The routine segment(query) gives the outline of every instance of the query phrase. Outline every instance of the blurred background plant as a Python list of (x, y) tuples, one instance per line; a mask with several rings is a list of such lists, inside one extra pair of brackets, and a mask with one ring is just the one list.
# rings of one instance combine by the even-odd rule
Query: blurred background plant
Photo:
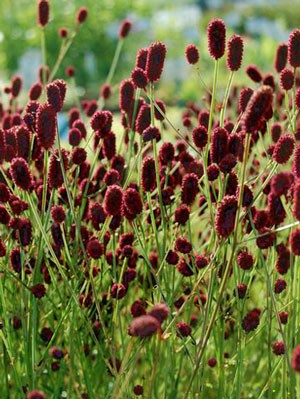
[[(59, 28), (71, 29), (75, 24), (76, 10), (83, 5), (89, 8), (89, 15), (87, 23), (76, 38), (57, 75), (64, 78), (66, 66), (72, 65), (76, 70), (76, 79), (80, 94), (90, 98), (98, 96), (100, 87), (105, 81), (117, 42), (120, 21), (128, 17), (133, 23), (131, 38), (126, 41), (113, 83), (117, 83), (128, 75), (134, 64), (136, 51), (140, 48), (147, 46), (154, 40), (163, 40), (168, 46), (167, 62), (162, 84), (162, 95), (165, 100), (171, 101), (179, 105), (188, 100), (199, 100), (203, 92), (203, 88), (196, 73), (190, 69), (184, 58), (184, 48), (189, 43), (194, 43), (199, 46), (201, 61), (198, 68), (204, 81), (211, 85), (211, 63), (206, 50), (206, 28), (209, 20), (213, 17), (223, 18), (229, 30), (228, 36), (234, 32), (245, 36), (245, 51), (244, 66), (250, 63), (256, 63), (264, 73), (270, 71), (278, 41), (286, 41), (290, 31), (298, 26), (300, 19), (300, 10), (296, 0), (287, 6), (284, 0), (177, 0), (170, 1), (158, 0), (78, 0), (51, 0), (51, 20), (46, 32), (47, 60), (51, 67), (55, 63), (61, 40), (58, 33)], [(38, 67), (41, 63), (40, 40), (40, 33), (36, 26), (36, 2), (31, 0), (1, 0), (0, 5), (0, 75), (2, 88), (12, 75), (18, 73), (24, 78), (25, 87), (29, 87), (37, 78)], [(227, 74), (224, 64), (221, 74)], [(240, 79), (247, 79), (244, 74), (240, 74)], [(225, 84), (227, 78), (219, 80)], [(234, 83), (239, 84), (239, 76)], [(190, 74), (190, 79), (185, 78)]]

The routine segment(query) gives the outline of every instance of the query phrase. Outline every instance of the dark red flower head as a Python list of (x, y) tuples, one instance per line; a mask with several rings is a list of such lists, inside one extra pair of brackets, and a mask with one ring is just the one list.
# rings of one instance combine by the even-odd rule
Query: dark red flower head
[(18, 222), (18, 230), (19, 240), (23, 247), (29, 245), (31, 241), (32, 237), (32, 226), (30, 220), (27, 218), (21, 218)]
[(22, 78), (19, 76), (15, 76), (12, 78), (11, 87), (11, 94), (14, 98), (18, 97), (19, 94), (21, 90), (22, 86)]
[(217, 234), (224, 238), (226, 238), (230, 235), (234, 228), (237, 209), (237, 204), (238, 206), (237, 200), (235, 196), (225, 196), (221, 202), (218, 208), (216, 217), (215, 222), (215, 226)]
[(166, 53), (166, 45), (161, 42), (156, 42), (152, 44), (151, 45), (148, 50), (147, 59), (145, 70), (147, 77), (150, 82), (155, 82), (159, 80), (162, 72), (163, 70)]
[(280, 86), (282, 90), (291, 90), (294, 84), (294, 72), (289, 69), (283, 69), (280, 73)]
[(136, 317), (133, 319), (130, 325), (128, 330), (128, 334), (132, 336), (136, 336), (143, 337), (143, 338), (151, 336), (156, 332), (160, 330), (160, 324), (158, 320), (154, 317), (150, 315), (141, 315), (143, 316)]
[(63, 39), (67, 38), (68, 34), (68, 30), (65, 28), (59, 28), (58, 32), (59, 36)]
[(136, 61), (136, 67), (141, 69), (144, 70), (146, 69), (146, 65), (148, 53), (148, 48), (142, 48), (140, 49), (139, 49), (137, 54)]
[(273, 176), (271, 180), (271, 191), (275, 197), (276, 196), (286, 195), (292, 184), (294, 180), (293, 175), (291, 172), (287, 171), (282, 171)]
[(108, 100), (106, 99), (110, 98), (112, 92), (111, 87), (111, 85), (107, 83), (108, 84), (103, 84), (103, 86), (102, 86), (100, 91), (100, 95), (104, 100)]
[(154, 139), (159, 140), (161, 136), (159, 129), (155, 126), (148, 126), (142, 133), (143, 141), (146, 142), (156, 140)]
[(213, 19), (209, 24), (207, 29), (208, 43), (208, 47), (210, 55), (210, 56), (216, 60), (220, 58), (224, 55), (225, 50), (226, 36), (226, 27), (224, 21), (220, 19)]
[(193, 129), (192, 135), (193, 141), (197, 148), (201, 149), (205, 148), (206, 145), (208, 140), (207, 130), (205, 126), (199, 125), (199, 126)]
[(122, 299), (126, 294), (127, 290), (125, 286), (121, 283), (116, 283), (112, 285), (111, 290), (111, 294), (112, 298), (118, 299)]
[(62, 101), (60, 89), (55, 83), (50, 83), (46, 86), (47, 94), (47, 100), (49, 105), (51, 105), (56, 112), (60, 112), (62, 108), (63, 103)]
[(36, 117), (36, 127), (37, 137), (39, 145), (45, 149), (50, 149), (53, 145), (55, 141), (56, 133), (56, 111), (52, 106), (47, 103), (39, 106)]
[(184, 177), (182, 181), (181, 190), (181, 199), (183, 203), (187, 205), (191, 205), (194, 201), (199, 190), (198, 185), (199, 180), (198, 176), (194, 173), (189, 173), (184, 176)]
[(46, 399), (46, 396), (44, 392), (39, 390), (35, 390), (31, 391), (27, 396), (27, 399)]
[(290, 65), (295, 68), (300, 66), (300, 29), (296, 29), (290, 33), (288, 43), (288, 60)]
[(292, 366), (295, 371), (299, 373), (300, 373), (300, 345), (299, 345), (293, 350), (292, 359)]
[(199, 51), (195, 44), (189, 44), (191, 45), (187, 45), (185, 49), (185, 55), (188, 62), (188, 63), (192, 65), (197, 63), (199, 60)]
[(59, 89), (60, 91), (60, 95), (62, 103), (64, 102), (66, 94), (67, 87), (66, 82), (62, 79), (57, 79), (52, 82), (52, 83), (56, 85)]
[(295, 100), (295, 104), (298, 110), (300, 109), (300, 89), (298, 86), (296, 93)]
[(138, 191), (132, 188), (129, 188), (124, 191), (123, 196), (123, 212), (125, 216), (129, 219), (134, 219), (137, 215), (141, 213), (143, 209), (143, 204), (140, 195)]
[(69, 143), (72, 147), (76, 147), (80, 144), (82, 137), (81, 131), (77, 128), (73, 127), (74, 128), (71, 128), (68, 134), (68, 139)]
[(283, 355), (285, 352), (285, 345), (283, 341), (275, 341), (273, 344), (273, 353), (278, 356)]
[(287, 284), (285, 280), (281, 278), (279, 278), (275, 280), (274, 286), (274, 290), (275, 294), (279, 294), (280, 293), (286, 289)]
[(178, 322), (176, 326), (178, 336), (182, 337), (186, 337), (191, 335), (191, 331), (192, 331), (190, 326), (185, 322)]
[(188, 206), (186, 205), (180, 205), (175, 211), (175, 216), (174, 214), (175, 222), (181, 225), (185, 225), (188, 220), (189, 220), (190, 210)]
[(130, 32), (132, 26), (132, 22), (130, 20), (126, 19), (121, 23), (119, 31), (119, 38), (122, 39), (126, 38)]
[(149, 104), (145, 104), (141, 106), (138, 112), (135, 125), (136, 131), (140, 134), (142, 134), (145, 129), (149, 126), (150, 126), (151, 120), (151, 108)]
[(149, 315), (150, 315), (156, 319), (161, 324), (167, 319), (170, 313), (170, 309), (169, 308), (166, 304), (162, 302), (163, 303), (158, 303), (154, 305), (149, 313)]
[(234, 35), (229, 39), (228, 44), (227, 65), (228, 69), (231, 71), (236, 71), (240, 69), (242, 61), (244, 45), (241, 36), (237, 35)]
[(147, 156), (143, 161), (142, 165), (141, 182), (142, 187), (145, 192), (152, 192), (156, 187), (155, 163), (154, 158), (150, 156)]
[(293, 175), (294, 173), (295, 178), (300, 178), (300, 143), (298, 143), (296, 148), (293, 160), (292, 169)]
[(120, 109), (126, 113), (130, 113), (132, 109), (134, 100), (134, 86), (131, 79), (126, 79), (121, 82), (119, 94), (119, 105)]
[(107, 188), (104, 199), (104, 209), (107, 214), (113, 216), (119, 214), (120, 214), (121, 210), (122, 204), (123, 195), (122, 190), (119, 186), (115, 185), (112, 185)]
[(289, 134), (285, 134), (280, 137), (280, 138), (276, 144), (273, 153), (273, 158), (277, 163), (282, 164), (286, 163), (289, 159), (293, 153), (295, 144), (295, 140), (293, 136)]
[(69, 66), (66, 67), (65, 71), (65, 75), (68, 77), (74, 77), (75, 75), (76, 70), (74, 66), (69, 65)]
[(256, 131), (260, 128), (261, 123), (272, 108), (273, 94), (273, 90), (268, 86), (262, 86), (256, 90), (251, 97), (246, 107), (242, 121), (244, 129), (247, 133), (252, 133)]
[(55, 223), (61, 223), (65, 220), (66, 214), (66, 213), (63, 207), (59, 205), (57, 206), (53, 206), (51, 209), (51, 215)]
[(104, 248), (102, 243), (97, 239), (96, 238), (92, 238), (87, 244), (87, 249), (86, 247), (87, 253), (92, 259), (98, 259), (102, 256), (104, 252)]
[(247, 313), (247, 314), (242, 321), (242, 326), (245, 332), (248, 332), (253, 331), (258, 327), (260, 319), (261, 310), (256, 308)]
[(56, 189), (62, 186), (64, 181), (62, 171), (62, 167), (64, 167), (65, 171), (67, 170), (68, 166), (68, 156), (66, 150), (62, 149), (61, 154), (62, 158), (63, 166), (62, 165), (61, 166), (58, 149), (54, 151), (50, 158), (49, 164), (49, 168), (48, 179), (50, 187)]
[(39, 25), (43, 27), (47, 25), (49, 21), (49, 1), (47, 0), (39, 0), (38, 5), (38, 21)]
[(131, 74), (131, 78), (133, 83), (136, 88), (140, 88), (143, 89), (147, 87), (148, 81), (147, 76), (144, 70), (140, 68), (136, 67), (132, 72)]
[(238, 112), (240, 113), (244, 112), (249, 101), (253, 93), (253, 90), (250, 88), (245, 88), (243, 89), (242, 89), (239, 95), (238, 106)]
[(77, 148), (74, 148), (71, 154), (71, 159), (73, 163), (73, 164), (77, 165), (81, 165), (86, 161), (87, 157), (87, 153), (85, 149), (80, 147), (75, 147)]
[(261, 82), (263, 78), (261, 73), (257, 66), (253, 64), (249, 65), (248, 65), (246, 69), (246, 72), (250, 79), (256, 83), (257, 83)]
[(218, 127), (213, 130), (211, 138), (210, 154), (212, 163), (213, 162), (219, 164), (222, 159), (226, 155), (227, 151), (228, 141), (228, 133), (225, 128)]
[(139, 385), (135, 385), (133, 389), (134, 394), (138, 396), (142, 396), (144, 392), (143, 386)]
[(40, 82), (36, 82), (38, 83), (34, 83), (31, 87), (28, 94), (29, 98), (29, 99), (34, 101), (38, 99), (41, 96), (43, 87), (42, 86)]
[(288, 313), (286, 312), (280, 312), (278, 315), (282, 324), (287, 324), (288, 320)]
[(287, 61), (288, 50), (288, 46), (284, 43), (280, 43), (277, 48), (275, 57), (274, 66), (275, 70), (279, 73), (285, 68)]
[(266, 85), (270, 86), (275, 92), (276, 86), (274, 76), (272, 73), (268, 73), (264, 76), (263, 80), (263, 84)]
[(237, 262), (240, 268), (244, 270), (250, 270), (252, 267), (254, 263), (254, 260), (252, 254), (247, 251), (242, 251), (238, 254), (237, 261)]
[(35, 297), (39, 299), (43, 297), (45, 295), (46, 291), (46, 289), (44, 285), (42, 284), (37, 284), (31, 288), (31, 291)]
[(292, 253), (296, 256), (300, 256), (300, 229), (297, 229), (291, 232), (293, 233), (290, 234), (290, 238), (289, 240), (291, 248)]
[(32, 178), (28, 163), (22, 158), (14, 158), (11, 163), (10, 167), (10, 171), (14, 184), (19, 188), (23, 190), (28, 191), (30, 188), (32, 184)]
[(162, 165), (166, 165), (172, 161), (174, 157), (175, 152), (173, 144), (169, 142), (164, 142), (160, 148), (159, 151), (159, 160)]
[(174, 245), (174, 249), (179, 252), (185, 254), (187, 254), (191, 252), (192, 250), (192, 246), (190, 242), (185, 238), (180, 236), (180, 237), (177, 238)]
[(12, 249), (9, 256), (10, 258), (10, 265), (11, 269), (18, 273), (21, 273), (22, 264), (21, 257), (21, 249), (18, 247)]
[(207, 362), (209, 367), (213, 368), (217, 365), (217, 361), (216, 358), (209, 358)]
[(88, 16), (88, 9), (86, 7), (82, 7), (78, 10), (76, 18), (78, 23), (79, 24), (83, 24), (86, 20)]

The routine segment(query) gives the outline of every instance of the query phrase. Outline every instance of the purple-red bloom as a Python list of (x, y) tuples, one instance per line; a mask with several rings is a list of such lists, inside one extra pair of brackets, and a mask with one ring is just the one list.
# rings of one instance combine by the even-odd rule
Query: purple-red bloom
[(188, 62), (188, 63), (192, 65), (197, 63), (199, 60), (199, 51), (195, 44), (189, 44), (191, 45), (187, 45), (185, 49), (185, 55)]
[(27, 191), (31, 188), (32, 182), (32, 176), (29, 167), (28, 163), (22, 158), (14, 158), (10, 166), (10, 171), (14, 184), (19, 188), (25, 191)]
[(234, 35), (229, 39), (228, 44), (227, 65), (228, 69), (233, 72), (239, 70), (241, 66), (242, 62), (244, 45), (243, 43), (243, 39), (238, 35)]
[(47, 103), (39, 106), (36, 116), (36, 129), (38, 141), (40, 146), (47, 150), (51, 148), (55, 142), (56, 132), (56, 111), (52, 106)]
[(209, 24), (207, 29), (208, 43), (208, 47), (210, 55), (210, 56), (216, 60), (220, 58), (224, 55), (225, 50), (226, 34), (226, 27), (224, 21), (220, 19), (213, 19)]
[(159, 80), (162, 72), (163, 70), (166, 53), (166, 45), (161, 42), (156, 42), (152, 44), (151, 45), (148, 50), (147, 59), (145, 70), (147, 77), (150, 82), (155, 82)]

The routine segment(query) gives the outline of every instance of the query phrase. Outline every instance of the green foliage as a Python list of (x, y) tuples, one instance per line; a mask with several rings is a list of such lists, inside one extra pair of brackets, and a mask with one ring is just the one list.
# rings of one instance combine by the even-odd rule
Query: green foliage
[[(87, 22), (83, 25), (58, 73), (63, 76), (66, 65), (71, 65), (75, 66), (78, 84), (86, 86), (86, 82), (103, 81), (109, 69), (117, 41), (118, 27), (120, 22), (131, 13), (135, 13), (139, 15), (148, 15), (148, 5), (143, 2), (137, 2), (133, 0), (116, 0), (112, 1), (102, 0), (98, 1), (90, 0), (51, 0), (50, 21), (46, 28), (47, 63), (52, 67), (57, 57), (61, 42), (58, 32), (58, 28), (65, 27), (71, 31), (76, 23), (76, 14), (78, 9), (83, 6), (89, 7), (89, 14)], [(30, 48), (40, 49), (41, 36), (36, 22), (37, 16), (37, 2), (32, 0), (3, 0), (0, 4), (0, 30), (4, 36), (0, 44), (0, 69), (6, 70), (9, 76), (17, 70), (20, 57)], [(89, 52), (94, 58), (96, 66), (93, 76), (86, 66), (86, 57)], [(107, 35), (107, 29), (115, 21), (115, 35), (111, 37)], [(124, 57), (121, 63), (120, 73), (128, 68), (129, 60)], [(134, 40), (136, 47), (140, 42), (136, 34)]]

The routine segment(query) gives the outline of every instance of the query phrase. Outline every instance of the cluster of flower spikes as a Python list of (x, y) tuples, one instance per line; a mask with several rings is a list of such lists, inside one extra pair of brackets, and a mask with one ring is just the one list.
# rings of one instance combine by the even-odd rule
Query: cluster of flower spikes
[[(283, 133), (288, 126), (288, 115), (282, 115), (283, 91), (290, 92), (290, 73), (285, 71), (287, 60), (293, 68), (300, 65), (297, 54), (299, 35), (297, 31), (291, 34), (287, 50), (280, 44), (276, 55), (275, 70), (280, 74), (280, 89), (275, 83), (275, 76), (269, 73), (264, 77), (256, 66), (247, 67), (247, 75), (260, 87), (239, 89), (235, 88), (229, 96), (228, 109), (239, 115), (238, 120), (226, 119), (223, 126), (215, 119), (209, 136), (209, 109), (189, 103), (183, 117), (183, 125), (187, 132), (176, 139), (175, 143), (164, 140), (166, 105), (156, 98), (154, 106), (149, 103), (147, 95), (138, 97), (143, 89), (145, 93), (159, 80), (163, 70), (167, 47), (161, 42), (154, 43), (148, 48), (139, 50), (131, 77), (120, 83), (119, 100), (126, 152), (117, 153), (116, 134), (112, 131), (113, 115), (111, 111), (99, 108), (97, 100), (82, 101), (83, 116), (81, 109), (72, 108), (69, 113), (69, 150), (54, 147), (57, 136), (57, 113), (62, 110), (66, 92), (65, 82), (58, 78), (46, 86), (46, 103), (37, 103), (43, 89), (43, 70), (38, 85), (29, 91), (30, 100), (24, 110), (13, 108), (22, 86), (22, 80), (15, 76), (6, 92), (11, 97), (8, 109), (1, 107), (0, 158), (2, 169), (0, 203), (0, 222), (15, 238), (15, 246), (8, 255), (11, 269), (20, 277), (23, 267), (29, 277), (37, 260), (35, 253), (25, 267), (21, 259), (21, 251), (28, 250), (32, 241), (32, 225), (27, 212), (29, 207), (26, 194), (36, 196), (38, 210), (42, 211), (44, 198), (46, 210), (51, 205), (51, 246), (59, 263), (64, 264), (64, 248), (66, 239), (71, 250), (77, 250), (78, 264), (86, 276), (96, 277), (100, 274), (99, 261), (112, 269), (125, 263), (126, 267), (120, 278), (108, 278), (106, 290), (102, 293), (100, 306), (109, 321), (114, 307), (111, 301), (126, 298), (134, 285), (149, 290), (156, 285), (159, 266), (161, 261), (158, 248), (153, 248), (147, 260), (141, 255), (135, 230), (142, 214), (146, 214), (146, 228), (162, 229), (167, 209), (177, 208), (168, 222), (176, 227), (189, 225), (192, 209), (199, 208), (199, 217), (208, 216), (208, 202), (216, 205), (214, 229), (220, 239), (226, 240), (234, 230), (240, 190), (236, 169), (243, 163), (245, 137), (251, 134), (251, 149), (267, 132), (272, 118), (278, 118), (270, 127), (273, 143), (261, 155), (277, 165), (292, 165), (292, 170), (276, 172), (271, 179), (259, 175), (259, 162), (252, 152), (251, 174), (262, 180), (262, 210), (253, 205), (255, 185), (245, 184), (243, 190), (242, 207), (248, 210), (243, 220), (244, 234), (258, 233), (256, 244), (259, 249), (266, 250), (275, 244), (276, 235), (274, 230), (287, 219), (283, 200), (292, 205), (294, 219), (300, 220), (299, 186), (300, 170), (300, 147), (297, 143), (299, 132)], [(191, 238), (178, 233), (166, 257), (166, 264), (176, 267), (179, 277), (195, 276), (210, 264), (208, 255), (196, 252)], [(133, 319), (128, 328), (129, 335), (144, 338), (162, 332), (161, 325), (169, 316), (169, 308), (164, 304), (157, 304), (147, 313), (147, 302), (139, 297), (130, 305)], [(290, 267), (290, 253), (300, 257), (300, 229), (294, 229), (288, 243), (279, 243), (276, 247), (276, 274), (285, 275)], [(208, 30), (210, 56), (216, 61), (224, 55), (226, 46), (226, 29), (222, 20), (213, 20)], [(205, 288), (201, 286), (194, 299), (195, 312), (188, 323), (182, 321), (176, 324), (178, 337), (189, 336), (196, 323), (199, 309), (207, 304)], [(136, 157), (141, 150), (133, 135), (139, 135), (145, 151), (141, 164), (140, 181), (133, 181), (126, 185), (131, 164), (126, 155), (132, 143)], [(228, 41), (227, 67), (233, 73), (241, 67), (243, 49), (242, 39), (236, 35)], [(40, 300), (53, 281), (48, 268), (49, 260), (42, 259), (41, 266), (43, 281), (31, 287), (33, 295)], [(261, 309), (255, 308), (246, 313), (241, 326), (247, 332), (255, 330), (260, 323)], [(255, 262), (250, 252), (246, 250), (237, 255), (237, 265), (244, 271), (252, 269)], [(96, 168), (88, 159), (86, 148), (89, 126), (92, 131), (97, 159)], [(70, 208), (70, 196), (65, 179), (75, 185), (74, 210), (81, 217), (79, 229), (75, 218), (67, 224), (66, 220), (74, 217)], [(95, 306), (94, 292), (90, 289), (83, 291), (79, 299), (80, 306), (91, 309)], [(187, 61), (193, 65), (199, 61), (199, 53), (195, 45), (191, 45), (186, 51)], [(187, 286), (173, 304), (179, 310), (192, 292)], [(283, 278), (278, 278), (274, 285), (275, 295), (284, 291), (286, 284)], [(149, 142), (154, 145), (161, 142), (158, 153), (158, 160), (149, 152)], [(247, 285), (242, 283), (237, 286), (239, 299), (246, 298)], [(234, 329), (234, 320), (230, 318), (224, 335), (228, 338)], [(207, 147), (209, 151), (207, 169), (199, 157)], [(46, 180), (44, 174), (45, 152), (51, 152)], [(92, 321), (95, 334), (102, 328), (94, 315)], [(6, 246), (1, 238), (0, 245), (0, 257), (6, 256)], [(120, 32), (120, 38), (125, 38), (130, 29), (128, 23)], [(208, 179), (209, 195), (203, 196), (204, 179)], [(282, 345), (274, 344), (274, 353), (283, 354)], [(279, 315), (282, 325), (287, 322), (288, 315), (283, 312)], [(220, 198), (218, 188), (219, 180), (224, 188), (224, 198)], [(298, 89), (294, 105), (299, 108), (300, 93)], [(51, 204), (51, 192), (55, 192), (56, 204)], [(297, 370), (297, 357), (295, 353), (292, 366)], [(85, 19), (84, 12), (77, 18), (80, 24)], [(146, 193), (151, 195), (151, 203), (146, 202)], [(121, 228), (126, 225), (133, 228), (126, 232)], [(45, 25), (45, 15), (40, 24)]]
[[(240, 189), (235, 166), (242, 163), (246, 136), (250, 134), (250, 160), (249, 173), (257, 178), (252, 184), (244, 183), (242, 203), (244, 210), (244, 216), (242, 220), (243, 234), (253, 234), (257, 236), (256, 243), (259, 250), (265, 250), (275, 245), (277, 258), (274, 273), (278, 274), (273, 287), (274, 293), (278, 295), (285, 291), (288, 282), (283, 278), (288, 272), (291, 265), (291, 256), (300, 256), (300, 230), (297, 226), (300, 214), (300, 156), (299, 133), (300, 125), (297, 117), (300, 104), (299, 76), (295, 74), (295, 70), (300, 64), (299, 46), (300, 42), (300, 30), (295, 30), (290, 35), (288, 43), (280, 43), (275, 54), (274, 66), (275, 72), (263, 74), (255, 64), (245, 67), (247, 75), (257, 86), (244, 88), (232, 87), (227, 106), (228, 115), (238, 114), (238, 119), (226, 119), (221, 127), (218, 120), (213, 121), (209, 154), (206, 174), (210, 189), (210, 201), (217, 204), (217, 211), (214, 219), (215, 229), (221, 239), (227, 239), (234, 230)], [(208, 109), (191, 103), (182, 116), (182, 122), (187, 131), (185, 138), (192, 141), (193, 145), (203, 154), (207, 145), (207, 141), (210, 115)], [(217, 60), (225, 54), (225, 36), (224, 23), (220, 20), (213, 20), (210, 24), (208, 30), (209, 41), (208, 45), (211, 57)], [(228, 41), (227, 66), (232, 73), (241, 66), (243, 48), (242, 43), (234, 36)], [(259, 325), (261, 309), (256, 308), (246, 313), (241, 326), (247, 332), (254, 330)], [(281, 235), (274, 232), (287, 223), (287, 208), (297, 227), (290, 233), (288, 241), (280, 242)], [(250, 252), (246, 249), (237, 256), (238, 266), (244, 270), (250, 270), (255, 262)], [(199, 54), (195, 52), (194, 44), (186, 47), (186, 60), (192, 65), (198, 62)], [(268, 173), (261, 173), (261, 157), (267, 159), (276, 169), (268, 178)], [(237, 287), (237, 296), (241, 299), (250, 299), (247, 284), (241, 283)], [(275, 354), (281, 355), (285, 352), (283, 341), (275, 341), (273, 350)], [(252, 148), (261, 148), (259, 140), (272, 143), (257, 157)], [(221, 177), (225, 184), (221, 198), (218, 191), (220, 186), (218, 182)], [(287, 312), (282, 312), (279, 316), (282, 324), (286, 324)], [(200, 196), (199, 206), (205, 206), (207, 198)], [(258, 208), (255, 202), (255, 196), (258, 191), (260, 199)], [(286, 111), (284, 97), (289, 98), (289, 107)], [(291, 102), (292, 91), (295, 86), (296, 97)], [(206, 102), (210, 105), (211, 95), (207, 96)], [(202, 172), (202, 181), (206, 177)], [(294, 121), (290, 122), (292, 116)]]

